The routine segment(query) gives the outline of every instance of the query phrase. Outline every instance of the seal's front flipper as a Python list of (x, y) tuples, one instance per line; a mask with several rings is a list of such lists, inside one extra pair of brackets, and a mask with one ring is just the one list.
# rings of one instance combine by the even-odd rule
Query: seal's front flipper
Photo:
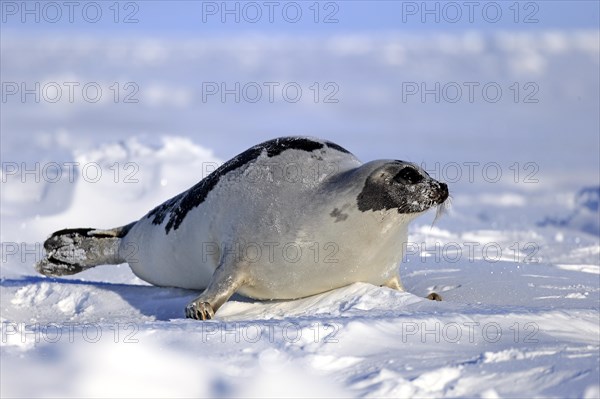
[(214, 318), (214, 310), (209, 302), (202, 302), (203, 298), (199, 297), (187, 305), (185, 310), (186, 318), (189, 318), (199, 320), (208, 320)]
[(185, 313), (187, 318), (199, 320), (205, 320), (212, 319), (215, 312), (245, 283), (245, 274), (238, 265), (233, 265), (223, 261), (215, 271), (207, 287), (202, 294), (186, 306)]

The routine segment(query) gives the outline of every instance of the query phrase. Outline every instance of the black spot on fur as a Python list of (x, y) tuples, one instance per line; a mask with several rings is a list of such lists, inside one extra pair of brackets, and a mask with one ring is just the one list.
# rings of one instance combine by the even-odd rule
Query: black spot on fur
[(118, 238), (122, 238), (126, 236), (127, 234), (136, 223), (137, 222), (133, 222), (129, 224), (122, 227), (118, 232), (117, 236)]
[(333, 222), (335, 223), (343, 221), (347, 219), (348, 218), (348, 214), (342, 213), (342, 211), (337, 208), (335, 208), (330, 214), (330, 216), (335, 218), (336, 220)]
[(358, 209), (362, 212), (370, 210), (374, 211), (395, 209), (396, 207), (400, 213), (400, 208), (398, 202), (384, 189), (378, 184), (375, 183), (368, 178), (363, 189), (357, 198)]
[(166, 234), (172, 229), (177, 230), (183, 221), (189, 211), (203, 203), (207, 196), (218, 183), (222, 177), (235, 170), (255, 160), (265, 151), (268, 157), (273, 157), (278, 155), (287, 150), (292, 149), (310, 152), (321, 149), (325, 146), (321, 143), (307, 138), (291, 137), (285, 137), (268, 141), (257, 145), (245, 151), (222, 165), (208, 176), (187, 191), (176, 196), (150, 211), (147, 217), (153, 217), (152, 223), (156, 225), (161, 225), (168, 216), (168, 221), (165, 227)]
[(331, 148), (341, 152), (344, 153), (350, 154), (350, 152), (344, 148), (339, 145), (329, 141), (327, 141), (325, 142), (328, 148)]

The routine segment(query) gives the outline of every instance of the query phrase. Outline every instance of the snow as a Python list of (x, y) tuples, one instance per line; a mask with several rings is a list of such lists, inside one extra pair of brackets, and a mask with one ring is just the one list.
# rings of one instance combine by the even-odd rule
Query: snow
[[(153, 287), (133, 276), (127, 265), (101, 266), (67, 278), (49, 278), (36, 274), (32, 264), (43, 255), (42, 242), (52, 231), (67, 227), (111, 228), (136, 220), (154, 206), (191, 186), (228, 158), (265, 138), (240, 126), (257, 123), (253, 113), (283, 111), (262, 134), (282, 135), (276, 128), (291, 114), (310, 115), (309, 104), (290, 108), (265, 103), (256, 107), (212, 105), (200, 113), (209, 120), (195, 127), (207, 133), (176, 133), (155, 123), (154, 112), (164, 118), (179, 107), (186, 122), (193, 121), (195, 94), (175, 76), (154, 83), (143, 106), (130, 109), (98, 104), (92, 114), (86, 104), (5, 104), (13, 113), (2, 118), (2, 265), (0, 279), (0, 372), (2, 397), (483, 397), (600, 397), (600, 249), (598, 197), (598, 77), (585, 74), (598, 68), (597, 32), (549, 33), (505, 33), (492, 39), (472, 33), (448, 35), (429, 41), (416, 37), (393, 40), (380, 37), (346, 36), (320, 42), (316, 39), (261, 38), (179, 43), (127, 39), (118, 47), (92, 40), (46, 39), (53, 49), (44, 52), (44, 39), (33, 44), (24, 39), (3, 42), (3, 52), (14, 55), (2, 71), (11, 79), (38, 73), (34, 66), (53, 59), (45, 78), (67, 80), (73, 72), (59, 55), (69, 50), (71, 59), (82, 61), (92, 49), (105, 51), (108, 60), (94, 68), (108, 81), (122, 61), (130, 68), (181, 65), (181, 71), (194, 66), (194, 54), (185, 49), (200, 49), (234, 71), (234, 57), (255, 63), (244, 67), (258, 73), (263, 60), (319, 56), (334, 69), (351, 59), (377, 68), (381, 75), (366, 94), (380, 108), (373, 117), (384, 114), (394, 94), (382, 84), (395, 74), (390, 68), (406, 68), (434, 76), (440, 64), (455, 72), (465, 71), (477, 56), (496, 66), (507, 80), (534, 76), (547, 93), (560, 93), (535, 108), (483, 104), (437, 112), (436, 104), (405, 105), (416, 113), (405, 120), (402, 131), (423, 133), (406, 138), (409, 149), (388, 145), (383, 139), (399, 141), (395, 116), (380, 126), (365, 115), (375, 132), (372, 139), (348, 122), (351, 133), (312, 131), (357, 153), (363, 161), (393, 156), (415, 161), (498, 162), (505, 176), (495, 184), (478, 175), (449, 184), (454, 205), (432, 225), (434, 210), (412, 224), (405, 260), (399, 267), (407, 293), (361, 283), (295, 301), (255, 301), (236, 295), (217, 312), (215, 320), (201, 322), (184, 319), (184, 307), (198, 293), (181, 289)], [(316, 119), (331, 128), (332, 118), (358, 118), (351, 98), (367, 84), (347, 84), (345, 100), (338, 108), (314, 108)], [(515, 118), (504, 131), (484, 119), (503, 111)], [(537, 183), (525, 184), (525, 161), (537, 162)], [(22, 173), (21, 162), (31, 169), (39, 161), (38, 180)], [(246, 41), (252, 40), (255, 56), (235, 52)], [(109, 131), (129, 113), (132, 119), (116, 133)], [(433, 290), (445, 299), (438, 303), (422, 298)], [(520, 162), (520, 179), (514, 180), (513, 162)], [(141, 128), (134, 128), (141, 115), (151, 120)], [(452, 141), (441, 127), (456, 124), (461, 128), (451, 128)], [(464, 122), (477, 108), (484, 116)], [(431, 107), (439, 118), (421, 118)], [(55, 119), (66, 128), (45, 128)], [(61, 168), (41, 172), (51, 161)], [(294, 50), (282, 50), (281, 43), (294, 43)], [(35, 112), (39, 119), (27, 121), (27, 112)], [(103, 174), (97, 181), (94, 167), (98, 165)], [(589, 110), (576, 98), (580, 95), (589, 103)], [(444, 53), (450, 40), (455, 51)], [(301, 129), (313, 128), (308, 119)]]

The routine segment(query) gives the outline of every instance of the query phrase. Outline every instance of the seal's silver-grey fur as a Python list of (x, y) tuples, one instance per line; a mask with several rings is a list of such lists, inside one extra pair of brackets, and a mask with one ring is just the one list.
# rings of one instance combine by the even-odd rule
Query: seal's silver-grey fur
[[(186, 317), (208, 320), (235, 291), (256, 299), (293, 299), (320, 293), (356, 282), (365, 282), (404, 290), (397, 270), (407, 239), (407, 227), (410, 221), (431, 207), (441, 204), (448, 198), (448, 185), (436, 181), (415, 164), (397, 160), (379, 160), (363, 164), (347, 150), (329, 141), (305, 137), (283, 137), (253, 147), (227, 162), (187, 191), (161, 204), (139, 220), (116, 229), (67, 229), (55, 232), (44, 244), (47, 256), (35, 266), (39, 272), (49, 275), (73, 274), (97, 265), (127, 263), (138, 277), (155, 285), (204, 290), (201, 295), (186, 307)], [(436, 294), (430, 294), (429, 299), (440, 299)]]

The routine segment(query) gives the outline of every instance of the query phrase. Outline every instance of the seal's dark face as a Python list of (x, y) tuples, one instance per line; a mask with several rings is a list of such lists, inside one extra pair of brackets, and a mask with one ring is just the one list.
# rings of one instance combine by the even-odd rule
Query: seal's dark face
[(433, 179), (422, 169), (412, 163), (401, 161), (390, 161), (374, 170), (368, 177), (362, 190), (357, 199), (359, 210), (364, 212), (370, 210), (374, 211), (383, 210), (397, 209), (399, 213), (415, 213), (422, 212), (436, 205), (442, 204), (449, 196), (448, 186)]

